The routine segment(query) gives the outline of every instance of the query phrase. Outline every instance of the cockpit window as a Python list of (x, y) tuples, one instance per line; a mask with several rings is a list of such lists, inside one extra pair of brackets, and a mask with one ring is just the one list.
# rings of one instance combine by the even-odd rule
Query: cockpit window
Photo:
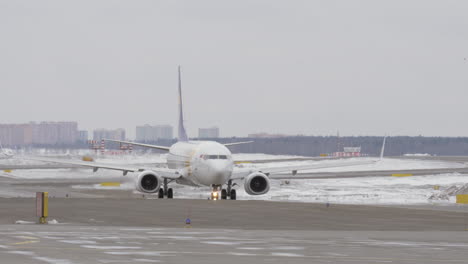
[(227, 156), (225, 155), (219, 155), (219, 159), (227, 159)]

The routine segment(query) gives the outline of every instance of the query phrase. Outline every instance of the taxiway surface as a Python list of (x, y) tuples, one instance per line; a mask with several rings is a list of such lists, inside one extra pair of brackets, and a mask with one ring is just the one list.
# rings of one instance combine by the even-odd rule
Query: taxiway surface
[[(339, 263), (466, 263), (468, 244), (467, 220), (468, 214), (464, 211), (441, 211), (434, 208), (425, 210), (410, 208), (399, 208), (353, 205), (335, 205), (282, 202), (250, 201), (233, 201), (129, 199), (50, 198), (50, 218), (56, 224), (34, 225), (34, 198), (5, 198), (0, 201), (0, 258), (4, 263), (176, 263)], [(187, 217), (191, 220), (191, 225), (186, 224)], [(19, 224), (12, 224), (20, 220)]]

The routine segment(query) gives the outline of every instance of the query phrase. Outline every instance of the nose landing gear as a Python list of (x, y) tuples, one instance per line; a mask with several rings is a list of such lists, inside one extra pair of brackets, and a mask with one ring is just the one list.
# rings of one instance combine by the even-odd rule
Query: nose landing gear
[(212, 185), (212, 189), (210, 197), (211, 200), (218, 200), (220, 199), (219, 194), (219, 190), (220, 192), (221, 186), (219, 185)]
[[(229, 199), (234, 200), (236, 200), (236, 190), (231, 188), (236, 184), (232, 184), (232, 180), (229, 180), (227, 184), (227, 188), (225, 189), (221, 189), (222, 186), (220, 185), (212, 185), (212, 191), (210, 197), (211, 200), (218, 200), (220, 199), (225, 200)], [(221, 193), (219, 196), (219, 192), (221, 191)]]

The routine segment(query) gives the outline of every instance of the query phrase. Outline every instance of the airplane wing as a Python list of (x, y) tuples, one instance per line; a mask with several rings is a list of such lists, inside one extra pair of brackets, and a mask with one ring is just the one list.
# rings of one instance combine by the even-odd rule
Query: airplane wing
[(268, 178), (272, 179), (281, 180), (304, 179), (319, 179), (342, 178), (369, 177), (383, 177), (387, 176), (396, 177), (422, 176), (427, 175), (433, 175), (451, 173), (460, 173), (464, 174), (468, 173), (468, 167), (463, 167), (461, 168), (445, 168), (423, 169), (389, 170), (360, 171), (332, 172), (319, 172), (299, 173), (295, 175), (291, 174), (281, 174), (273, 175)]
[(154, 145), (148, 144), (138, 143), (126, 141), (113, 140), (109, 139), (104, 139), (105, 141), (121, 143), (137, 146), (156, 149), (162, 150), (169, 151), (170, 147)]
[(311, 157), (297, 157), (283, 158), (263, 159), (254, 159), (250, 160), (244, 159), (238, 160), (234, 160), (234, 163), (237, 164), (251, 163), (255, 164), (260, 163), (266, 163), (281, 162), (285, 162), (310, 161), (331, 160), (356, 158), (354, 157), (345, 157), (325, 156), (313, 156)]
[(291, 175), (296, 175), (298, 171), (306, 170), (341, 167), (372, 164), (375, 164), (379, 160), (365, 160), (362, 161), (345, 162), (341, 164), (313, 164), (301, 165), (285, 166), (258, 168), (235, 168), (232, 175), (231, 179), (243, 178), (254, 172), (261, 172), (269, 175), (279, 173), (291, 173)]
[(171, 179), (177, 179), (181, 177), (180, 173), (176, 170), (167, 168), (142, 168), (121, 166), (110, 164), (92, 162), (80, 161), (72, 161), (56, 159), (31, 158), (30, 158), (29, 159), (38, 161), (54, 163), (72, 165), (82, 167), (86, 167), (93, 168), (94, 173), (99, 169), (106, 169), (113, 170), (122, 171), (124, 176), (129, 172), (141, 172), (147, 170), (156, 171), (161, 177)]
[(331, 168), (352, 166), (361, 165), (374, 164), (379, 161), (383, 159), (384, 152), (386, 140), (386, 135), (383, 139), (383, 141), (379, 160), (362, 160), (358, 161), (344, 162), (340, 164), (311, 164), (301, 165), (285, 166), (258, 168), (240, 168), (236, 167), (232, 174), (231, 179), (241, 179), (245, 177), (254, 172), (260, 172), (264, 173), (268, 175), (276, 173), (291, 173), (291, 175), (296, 175), (298, 171), (303, 170), (311, 170), (316, 169)]
[(468, 167), (450, 168), (415, 169), (383, 170), (353, 171), (329, 172), (308, 172), (298, 173), (298, 171), (303, 170), (328, 168), (332, 168), (376, 163), (378, 160), (373, 161), (361, 162), (349, 162), (335, 165), (329, 164), (318, 164), (314, 165), (279, 167), (263, 168), (239, 168), (233, 172), (231, 179), (241, 179), (254, 172), (261, 172), (267, 174), (270, 179), (280, 180), (305, 179), (318, 179), (341, 178), (368, 177), (380, 177), (385, 176), (400, 177), (417, 176), (441, 174), (452, 173), (468, 173)]
[(238, 142), (228, 143), (222, 144), (225, 146), (233, 146), (237, 145), (246, 144), (254, 142), (255, 141), (247, 141), (243, 142)]

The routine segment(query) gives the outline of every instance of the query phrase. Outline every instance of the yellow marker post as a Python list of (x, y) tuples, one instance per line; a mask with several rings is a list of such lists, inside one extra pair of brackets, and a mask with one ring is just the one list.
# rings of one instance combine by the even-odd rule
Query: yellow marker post
[(48, 211), (48, 192), (37, 192), (36, 195), (36, 216), (39, 217), (39, 224), (45, 224), (47, 223)]

